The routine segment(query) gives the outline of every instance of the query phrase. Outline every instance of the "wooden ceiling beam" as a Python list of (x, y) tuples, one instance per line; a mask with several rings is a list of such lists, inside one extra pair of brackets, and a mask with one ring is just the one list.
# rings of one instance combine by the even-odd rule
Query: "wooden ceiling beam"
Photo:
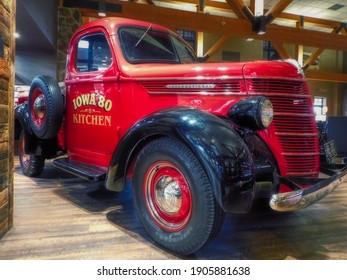
[[(209, 14), (198, 13), (147, 5), (121, 1), (111, 0), (110, 2), (122, 5), (122, 13), (107, 13), (110, 15), (143, 20), (160, 24), (175, 29), (190, 29), (196, 31), (200, 31), (230, 36), (234, 36), (246, 38), (252, 38), (267, 41), (280, 41), (284, 43), (299, 44), (314, 47), (328, 49), (334, 49), (347, 51), (347, 36), (322, 32), (288, 27), (271, 24), (267, 25), (267, 32), (263, 35), (258, 35), (252, 31), (252, 24), (247, 20), (222, 17)], [(84, 16), (98, 17), (97, 11), (88, 9), (80, 9)]]
[(327, 49), (343, 50), (346, 51), (347, 49), (347, 36), (335, 34), (316, 31), (303, 29), (299, 29), (271, 24), (267, 26), (267, 31), (264, 40), (274, 41), (275, 40), (279, 40), (283, 42), (297, 45), (301, 44), (301, 45)]
[(250, 0), (250, 6), (249, 7), (251, 11), (253, 14), (254, 16), (255, 12), (255, 1), (257, 0)]
[(238, 18), (243, 19), (247, 19), (251, 22), (255, 21), (254, 20), (254, 16), (250, 9), (246, 6), (243, 0), (226, 0), (226, 1)]
[(314, 62), (324, 50), (325, 49), (319, 48), (321, 49), (318, 49), (313, 53), (310, 55), (308, 59), (304, 62), (303, 69), (306, 71), (313, 62), (314, 64)]
[[(231, 7), (225, 2), (218, 2), (210, 0), (205, 0), (205, 7), (213, 8), (217, 10), (220, 10), (232, 12)], [(190, 4), (196, 6), (198, 2), (198, 0), (156, 0), (159, 2), (169, 3), (176, 4)]]
[[(301, 44), (296, 44), (295, 47), (295, 58), (302, 67), (303, 64), (303, 50), (304, 46)], [(300, 21), (296, 22), (296, 27), (299, 31), (300, 30), (304, 28), (304, 18), (302, 15), (300, 18)]]
[[(340, 26), (341, 23), (339, 22), (323, 19), (318, 18), (308, 17), (305, 16), (305, 25), (310, 24), (318, 27), (327, 28), (334, 28)], [(286, 13), (282, 13), (277, 17), (280, 19), (291, 20), (295, 22), (299, 22), (301, 16), (299, 15), (290, 14)]]
[(337, 73), (327, 72), (312, 70), (307, 70), (305, 73), (306, 78), (309, 80), (325, 81), (332, 82), (347, 83), (347, 74), (341, 73)]
[[(307, 70), (311, 64), (315, 61), (324, 50), (325, 49), (320, 48), (310, 55), (310, 56), (305, 62), (302, 69)], [(338, 27), (334, 28), (334, 30), (330, 33), (334, 34), (337, 34), (342, 31), (344, 30), (344, 25), (342, 24)]]
[(146, 4), (150, 5), (154, 5), (156, 4), (152, 1), (154, 0), (143, 0), (147, 3)]
[(291, 56), (284, 47), (283, 44), (283, 43), (276, 41), (271, 41), (272, 46), (273, 46), (282, 59), (286, 59), (291, 58)]
[(204, 54), (204, 57), (205, 61), (208, 61), (210, 57), (214, 54), (219, 50), (223, 47), (222, 46), (231, 38), (228, 36), (226, 36), (224, 35)]
[(278, 2), (271, 8), (271, 9), (266, 12), (265, 17), (266, 15), (268, 19), (267, 22), (270, 23), (276, 18), (280, 15), (281, 15), (283, 11), (287, 8), (290, 3), (294, 1), (292, 0), (283, 0)]
[[(340, 25), (341, 23), (339, 22), (328, 20), (310, 17), (305, 17), (305, 24), (311, 24), (319, 27), (328, 28), (334, 28)], [(233, 12), (229, 4), (222, 2), (218, 2), (210, 0), (205, 0), (205, 7), (223, 11), (232, 12)], [(159, 2), (169, 3), (182, 4), (186, 4), (197, 5), (197, 0), (156, 0)], [(281, 19), (291, 20), (296, 22), (300, 20), (300, 16), (292, 14), (284, 13), (283, 12), (276, 16), (276, 18)], [(272, 10), (270, 9), (270, 10), (263, 11), (267, 14)], [(250, 11), (252, 11), (252, 1), (254, 1), (255, 0), (251, 0), (251, 6)], [(279, 1), (278, 5), (279, 5), (281, 5), (279, 3), (283, 1)], [(275, 5), (272, 9), (274, 9), (277, 5)], [(276, 10), (279, 9), (281, 8), (276, 8)]]

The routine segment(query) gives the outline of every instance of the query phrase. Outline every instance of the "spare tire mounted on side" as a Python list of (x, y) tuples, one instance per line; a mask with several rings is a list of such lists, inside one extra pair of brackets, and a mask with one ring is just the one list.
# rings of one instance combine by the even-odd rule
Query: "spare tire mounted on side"
[(56, 137), (62, 123), (64, 106), (63, 99), (58, 83), (53, 78), (46, 76), (38, 76), (33, 79), (30, 89), (28, 100), (30, 120), (31, 127), (36, 136), (41, 139), (50, 139)]

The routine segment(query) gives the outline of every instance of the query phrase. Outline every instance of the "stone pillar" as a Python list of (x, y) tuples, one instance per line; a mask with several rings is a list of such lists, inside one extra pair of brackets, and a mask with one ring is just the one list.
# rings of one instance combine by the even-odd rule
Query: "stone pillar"
[(7, 231), (12, 227), (13, 223), (13, 174), (14, 126), (14, 98), (13, 94), (14, 90), (14, 68), (15, 46), (14, 36), (15, 28), (15, 19), (16, 1), (10, 0), (0, 0), (0, 238), (4, 236)]
[(59, 83), (65, 80), (65, 72), (67, 51), (69, 42), (73, 34), (82, 24), (82, 16), (79, 10), (71, 8), (67, 8), (60, 6), (58, 9), (58, 31), (57, 54), (57, 79)]

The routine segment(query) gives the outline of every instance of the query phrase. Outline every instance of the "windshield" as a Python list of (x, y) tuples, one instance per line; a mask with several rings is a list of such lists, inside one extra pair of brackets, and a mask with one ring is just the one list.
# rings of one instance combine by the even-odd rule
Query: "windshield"
[(118, 33), (123, 54), (130, 63), (172, 63), (178, 64), (189, 63), (197, 63), (197, 59), (192, 49), (178, 37), (166, 32), (151, 29), (151, 25), (147, 29), (138, 27), (123, 27), (119, 29)]

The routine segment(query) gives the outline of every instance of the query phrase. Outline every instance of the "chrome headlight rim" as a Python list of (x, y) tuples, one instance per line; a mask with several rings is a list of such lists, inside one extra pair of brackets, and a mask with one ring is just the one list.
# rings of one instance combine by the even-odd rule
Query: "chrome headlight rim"
[(260, 107), (259, 105), (260, 122), (264, 129), (268, 128), (271, 124), (273, 120), (274, 114), (273, 107), (272, 103), (268, 98), (264, 97), (261, 102)]

